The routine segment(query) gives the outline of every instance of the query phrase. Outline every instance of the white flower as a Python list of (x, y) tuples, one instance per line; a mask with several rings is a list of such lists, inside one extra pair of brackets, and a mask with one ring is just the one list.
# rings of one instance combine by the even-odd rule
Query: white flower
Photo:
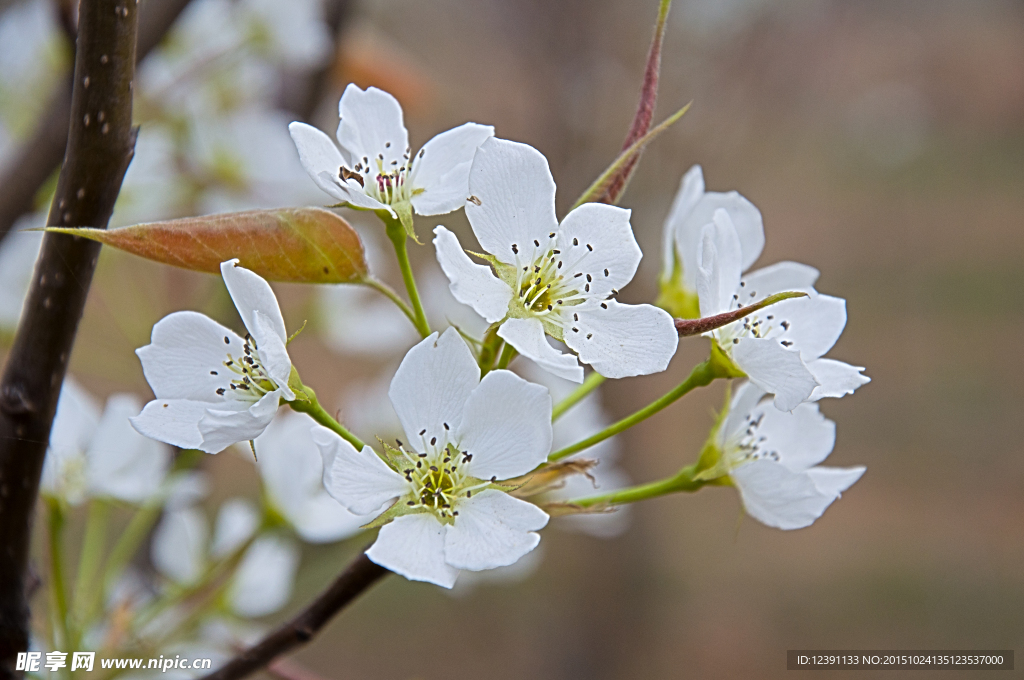
[(747, 513), (766, 525), (782, 529), (795, 529), (808, 526), (823, 513), (828, 506), (862, 476), (865, 467), (839, 468), (818, 466), (832, 451), (835, 440), (835, 424), (821, 415), (816, 404), (802, 403), (789, 413), (782, 412), (763, 401), (765, 393), (752, 382), (745, 382), (736, 392), (727, 415), (716, 437), (720, 470), (728, 474), (739, 491)]
[(720, 209), (715, 211), (712, 224), (705, 225), (699, 250), (697, 283), (701, 317), (712, 316), (757, 302), (773, 294), (786, 291), (806, 291), (807, 297), (785, 300), (707, 334), (756, 385), (775, 396), (775, 407), (785, 411), (793, 410), (801, 402), (849, 394), (870, 380), (859, 372), (865, 369), (822, 357), (837, 341), (847, 323), (845, 300), (817, 293), (813, 287), (819, 271), (809, 266), (792, 262), (780, 262), (743, 276), (740, 240), (727, 212)]
[(243, 0), (236, 4), (241, 19), (249, 22), (250, 39), (258, 49), (285, 66), (294, 69), (311, 68), (323, 62), (331, 54), (332, 42), (330, 32), (323, 19), (323, 0), (291, 0), (285, 4), (277, 0)]
[(281, 400), (291, 401), (296, 397), (288, 385), (292, 365), (286, 349), (287, 336), (283, 319), (274, 293), (266, 281), (254, 273), (237, 265), (238, 259), (221, 263), (221, 272), (230, 295), (249, 333), (244, 340), (235, 333), (202, 314), (188, 311), (170, 314), (154, 326), (151, 344), (137, 350), (146, 377), (156, 397), (131, 422), (138, 431), (146, 436), (184, 448), (216, 453), (233, 444), (256, 438), (272, 420)]
[(372, 210), (385, 210), (411, 230), (411, 212), (429, 216), (451, 212), (463, 206), (466, 198), (470, 165), (477, 147), (493, 135), (493, 127), (467, 123), (435, 136), (416, 154), (411, 153), (401, 107), (392, 95), (373, 87), (363, 90), (349, 83), (339, 102), (340, 123), (336, 133), (341, 151), (325, 133), (301, 122), (291, 122), (289, 129), (303, 165), (310, 176), (322, 190), (351, 207)]
[(298, 413), (288, 412), (278, 416), (257, 440), (258, 466), (269, 503), (296, 531), (303, 540), (318, 543), (337, 541), (357, 533), (360, 527), (372, 518), (352, 514), (329, 496), (323, 485), (323, 462), (311, 435), (309, 418)]
[(139, 410), (140, 404), (136, 397), (126, 394), (115, 394), (108, 399), (102, 415), (93, 399), (68, 375), (63, 384), (52, 429), (40, 487), (42, 493), (77, 505), (87, 497), (113, 498), (135, 504), (140, 504), (158, 492), (165, 479), (170, 463), (170, 451), (165, 445), (142, 436), (132, 429), (128, 419)]
[(697, 315), (697, 255), (704, 226), (713, 221), (714, 211), (724, 209), (734, 224), (740, 241), (742, 270), (749, 268), (758, 258), (763, 250), (765, 239), (761, 214), (753, 204), (737, 192), (706, 192), (701, 166), (695, 164), (683, 177), (663, 229), (663, 270), (662, 277), (663, 297), (674, 298), (674, 303), (668, 309), (676, 315), (694, 319)]
[(217, 515), (213, 539), (209, 550), (211, 557), (220, 558), (228, 555), (243, 545), (254, 535), (259, 528), (262, 520), (260, 513), (251, 502), (243, 498), (230, 498), (221, 505)]
[(168, 507), (154, 532), (151, 549), (151, 558), (156, 569), (167, 578), (180, 585), (189, 585), (198, 580), (207, 564), (206, 552), (209, 535), (209, 528), (206, 518), (198, 507), (189, 505), (182, 507)]
[(435, 229), (437, 256), (456, 299), (471, 306), (490, 323), (501, 323), (498, 335), (518, 351), (560, 377), (582, 383), (584, 373), (575, 356), (561, 353), (548, 343), (544, 333), (564, 342), (584, 362), (606, 377), (619, 378), (664, 371), (676, 349), (678, 338), (671, 315), (651, 305), (621, 305), (613, 296), (633, 278), (642, 255), (631, 231), (629, 210), (591, 202), (575, 209), (559, 224), (555, 215), (555, 185), (544, 155), (528, 145), (492, 138), (480, 146), (470, 173), (467, 217), (482, 248), (489, 253), (494, 269), (471, 262), (454, 234), (440, 226)]
[(229, 605), (237, 615), (249, 618), (261, 617), (273, 613), (285, 605), (290, 599), (299, 562), (299, 551), (294, 542), (276, 534), (270, 533), (258, 537), (248, 549), (240, 562), (226, 594)]
[(324, 484), (332, 496), (354, 513), (379, 513), (385, 504), (390, 505), (376, 542), (366, 553), (371, 560), (409, 579), (426, 581), (451, 588), (461, 569), (477, 571), (513, 564), (540, 542), (537, 532), (547, 524), (548, 516), (534, 505), (508, 495), (495, 482), (526, 474), (545, 461), (551, 445), (551, 400), (547, 390), (504, 370), (491, 371), (483, 379), (468, 347), (454, 328), (439, 336), (434, 333), (409, 351), (392, 381), (390, 397), (410, 444), (388, 452), (389, 465), (368, 446), (359, 451), (327, 428), (317, 427), (312, 432), (324, 458)]
[(0, 328), (13, 330), (17, 327), (32, 278), (35, 266), (44, 236), (44, 232), (24, 232), (20, 230), (29, 227), (40, 227), (45, 225), (45, 214), (35, 214), (24, 217), (17, 221), (12, 229), (0, 243)]

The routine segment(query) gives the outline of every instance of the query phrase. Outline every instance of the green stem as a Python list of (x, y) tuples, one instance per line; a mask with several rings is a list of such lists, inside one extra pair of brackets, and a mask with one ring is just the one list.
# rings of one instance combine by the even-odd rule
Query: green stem
[(123, 531), (112, 549), (105, 569), (103, 582), (105, 591), (112, 589), (123, 570), (140, 546), (159, 517), (162, 510), (161, 499), (148, 502), (136, 511)]
[(554, 422), (591, 392), (605, 381), (605, 377), (594, 371), (585, 379), (585, 381), (563, 400), (556, 404), (552, 412), (552, 421)]
[(497, 365), (497, 369), (507, 369), (510, 362), (516, 355), (516, 351), (511, 344), (506, 343), (503, 349)]
[(636, 502), (678, 492), (695, 492), (708, 482), (693, 479), (697, 468), (695, 464), (684, 468), (674, 476), (662, 480), (634, 486), (603, 494), (567, 501), (567, 504), (585, 508), (607, 505), (618, 505)]
[(726, 369), (713, 357), (695, 366), (687, 379), (671, 391), (642, 409), (626, 417), (588, 438), (553, 453), (547, 459), (552, 462), (556, 461), (592, 446), (619, 433), (657, 413), (697, 387), (706, 386), (719, 377), (729, 377)]
[(392, 288), (383, 282), (373, 277), (369, 277), (362, 282), (366, 285), (378, 291), (384, 295), (398, 306), (400, 310), (404, 313), (413, 325), (419, 330), (417, 319), (414, 311)]
[(330, 429), (354, 446), (357, 450), (361, 450), (365, 445), (361, 440), (349, 431), (321, 407), (312, 388), (303, 386), (302, 391), (306, 398), (298, 398), (288, 403), (293, 410), (308, 414), (319, 424)]
[(392, 217), (386, 211), (379, 211), (378, 214), (385, 223), (387, 235), (394, 247), (407, 292), (412, 304), (414, 315), (414, 323), (423, 338), (427, 337), (431, 331), (422, 305), (409, 259), (407, 249), (407, 233), (398, 219)]
[[(101, 598), (102, 589), (98, 581), (106, 552), (106, 535), (111, 506), (105, 499), (92, 499), (89, 504), (82, 546), (79, 559), (77, 578), (75, 584), (72, 611), (76, 631), (80, 632), (85, 630)], [(77, 648), (79, 640), (74, 639), (71, 646)]]
[(65, 520), (64, 514), (59, 501), (55, 499), (47, 499), (48, 519), (48, 544), (50, 556), (50, 591), (53, 604), (54, 614), (56, 618), (55, 625), (63, 640), (53, 641), (62, 647), (70, 644), (71, 638), (68, 623), (68, 611), (66, 585), (64, 578), (62, 536)]

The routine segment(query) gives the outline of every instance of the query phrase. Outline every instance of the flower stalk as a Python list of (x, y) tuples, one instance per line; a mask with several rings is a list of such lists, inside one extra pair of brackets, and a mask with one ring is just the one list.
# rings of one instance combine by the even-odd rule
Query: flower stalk
[(296, 394), (296, 399), (288, 403), (293, 410), (307, 414), (319, 424), (332, 430), (359, 450), (363, 448), (365, 444), (328, 413), (321, 406), (312, 388), (302, 384), (298, 377), (297, 371), (293, 371), (293, 383), (298, 383), (291, 385)]
[(706, 386), (718, 378), (742, 377), (722, 353), (713, 349), (709, 359), (697, 365), (686, 379), (675, 388), (647, 406), (613, 424), (588, 438), (552, 453), (548, 458), (549, 462), (554, 462), (595, 445), (639, 423), (662, 410), (696, 388)]
[(386, 225), (386, 233), (393, 245), (407, 292), (412, 304), (413, 316), (412, 320), (421, 336), (425, 338), (430, 334), (430, 329), (420, 297), (408, 255), (407, 246), (407, 231), (398, 218), (393, 217), (385, 210), (380, 210), (375, 212)]

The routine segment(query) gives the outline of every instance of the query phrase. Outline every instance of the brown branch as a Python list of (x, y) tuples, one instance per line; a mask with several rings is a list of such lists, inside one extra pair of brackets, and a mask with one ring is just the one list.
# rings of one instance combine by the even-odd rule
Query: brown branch
[[(632, 123), (621, 150), (626, 151), (650, 130), (658, 92), (662, 45), (671, 0), (661, 0), (654, 34), (648, 55), (638, 105)], [(620, 171), (597, 201), (615, 205), (624, 191), (640, 157), (639, 150)]]
[[(64, 156), (68, 140), (68, 123), (72, 101), (72, 82), (69, 74), (56, 89), (45, 114), (31, 138), (12, 154), (9, 160), (0, 170), (0, 241), (20, 217), (33, 210), (36, 194), (59, 165)], [(143, 4), (143, 14), (138, 31), (137, 58), (141, 60), (157, 46), (176, 19), (188, 4), (190, 0), (149, 0)]]
[(770, 296), (754, 304), (731, 311), (712, 316), (695, 319), (675, 319), (674, 323), (679, 336), (684, 337), (700, 335), (737, 321), (759, 310), (787, 299), (802, 297), (807, 297), (807, 293), (799, 292), (782, 292)]
[[(17, 653), (27, 648), (30, 614), (26, 594), (32, 518), (54, 413), (69, 357), (101, 245), (81, 239), (46, 234), (22, 318), (0, 382), (0, 545), (4, 550), (0, 565), (0, 678), (16, 678), (15, 664)], [(69, 122), (67, 150), (47, 224), (106, 227), (134, 149), (135, 134), (132, 128), (132, 84), (136, 64), (137, 6), (128, 0), (93, 0), (81, 4)]]
[(239, 680), (268, 665), (277, 657), (309, 642), (330, 619), (381, 578), (391, 572), (369, 560), (364, 551), (310, 605), (291, 620), (269, 634), (254, 646), (236, 656), (221, 668), (199, 679), (201, 680)]

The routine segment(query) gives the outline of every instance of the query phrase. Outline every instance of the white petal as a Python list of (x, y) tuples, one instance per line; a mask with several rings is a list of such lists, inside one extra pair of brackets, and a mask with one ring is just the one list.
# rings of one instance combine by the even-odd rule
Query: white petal
[(90, 488), (94, 495), (106, 495), (131, 503), (140, 503), (157, 493), (165, 478), (170, 464), (170, 451), (166, 446), (142, 435), (132, 427), (129, 419), (139, 413), (140, 405), (136, 397), (126, 394), (115, 394), (108, 399), (104, 413), (86, 454), (88, 463), (87, 474)]
[[(663, 275), (666, 279), (672, 275), (679, 231), (704, 193), (705, 187), (701, 165), (694, 165), (684, 174), (663, 228)], [(701, 225), (686, 239), (687, 248), (692, 249), (693, 255), (687, 258), (696, 263), (696, 251), (699, 244)], [(691, 289), (693, 289), (696, 275), (694, 267), (691, 277)]]
[(795, 471), (803, 471), (823, 461), (831, 452), (834, 446), (836, 429), (834, 422), (826, 418), (820, 413), (816, 404), (802, 403), (790, 412), (781, 411), (768, 404), (762, 404), (758, 410), (764, 413), (756, 430), (757, 439), (765, 438), (759, 444), (760, 451), (774, 451), (779, 456), (778, 461), (789, 469)]
[(714, 216), (716, 221), (705, 226), (702, 231), (701, 245), (698, 252), (698, 263), (696, 284), (702, 316), (711, 316), (725, 311), (735, 306), (733, 296), (739, 288), (742, 269), (740, 243), (735, 229), (725, 210), (717, 210)]
[(444, 543), (445, 561), (454, 567), (476, 571), (510, 565), (535, 548), (540, 543), (540, 536), (535, 532), (547, 525), (548, 515), (534, 505), (493, 489), (488, 489), (458, 504), (459, 515), (449, 528)]
[(451, 212), (464, 206), (469, 195), (469, 172), (477, 148), (495, 133), (492, 127), (469, 122), (458, 127), (441, 133), (426, 143), (415, 159), (413, 174), (410, 179), (414, 188), (423, 190), (411, 198), (416, 212), (421, 215), (437, 215)]
[(435, 236), (434, 243), (438, 261), (450, 282), (450, 289), (455, 298), (461, 303), (469, 305), (490, 323), (501, 320), (507, 314), (510, 301), (513, 293), (510, 287), (495, 276), (489, 266), (474, 263), (463, 250), (456, 236), (441, 225), (434, 230)]
[(535, 247), (534, 240), (546, 247), (549, 240), (548, 235), (556, 231), (558, 224), (555, 212), (555, 184), (546, 159), (539, 151), (527, 145), (492, 137), (483, 143), (477, 151), (469, 176), (469, 192), (477, 200), (470, 200), (466, 205), (466, 214), (481, 246), (504, 263), (516, 263), (516, 257), (512, 250), (513, 245), (528, 257)]
[[(379, 210), (385, 210), (395, 217), (396, 213), (391, 207), (366, 194), (364, 188), (353, 179), (338, 183), (339, 191), (343, 191), (345, 195), (343, 201), (351, 207), (374, 211)], [(325, 172), (321, 172), (319, 178), (321, 183), (330, 183), (336, 181), (334, 177)]]
[(229, 356), (240, 357), (243, 352), (243, 341), (235, 333), (202, 314), (190, 310), (169, 314), (154, 325), (150, 344), (136, 350), (142, 365), (146, 379), (158, 399), (176, 400), (181, 399), (209, 402), (219, 402), (223, 399), (215, 392), (221, 388), (228, 389), (234, 374), (223, 365)]
[(615, 290), (621, 289), (632, 280), (643, 255), (634, 237), (630, 221), (630, 211), (601, 203), (585, 203), (566, 215), (557, 232), (557, 245), (561, 252), (559, 256), (564, 265), (561, 270), (563, 278), (577, 280), (580, 292), (595, 299), (604, 299)]
[(819, 271), (813, 267), (804, 264), (788, 261), (782, 261), (746, 274), (743, 278), (746, 289), (762, 292), (760, 298), (778, 292), (797, 290), (810, 291), (819, 277)]
[(257, 539), (246, 553), (239, 565), (227, 594), (231, 608), (240, 616), (254, 618), (268, 615), (283, 607), (290, 598), (299, 561), (299, 552), (294, 543), (276, 535), (266, 535)]
[(838, 497), (858, 480), (866, 470), (862, 465), (850, 468), (842, 468), (819, 466), (808, 470), (807, 473), (822, 493)]
[[(284, 343), (288, 338), (284, 322), (276, 296), (268, 283), (263, 278), (251, 271), (238, 265), (238, 259), (222, 262), (220, 268), (225, 284), (237, 310), (249, 332), (260, 346), (270, 339), (268, 334), (272, 333)], [(260, 312), (266, 317), (262, 325), (256, 322), (255, 312)]]
[(362, 515), (378, 511), (386, 503), (408, 492), (410, 488), (403, 478), (380, 459), (368, 445), (358, 452), (352, 445), (330, 430), (321, 426), (315, 426), (312, 430), (312, 438), (318, 447), (323, 458), (323, 484), (330, 495), (353, 513)]
[(534, 361), (546, 370), (557, 376), (579, 383), (583, 382), (584, 373), (575, 356), (562, 353), (550, 345), (546, 338), (543, 326), (538, 319), (528, 319), (512, 318), (504, 322), (498, 329), (498, 335), (512, 346), (522, 355)]
[(579, 355), (580, 361), (590, 365), (599, 373), (609, 378), (619, 378), (656, 373), (666, 369), (677, 348), (678, 336), (672, 317), (662, 309), (649, 305), (624, 305), (613, 299), (602, 303), (589, 302), (570, 309), (577, 318), (564, 329), (565, 343)]
[(289, 401), (294, 400), (294, 394), (288, 384), (292, 367), (290, 358), (287, 352), (286, 341), (278, 337), (273, 331), (273, 321), (261, 311), (257, 310), (254, 314), (254, 321), (262, 337), (259, 341), (258, 355), (264, 367), (271, 378), (279, 387), (284, 398)]
[(469, 475), (485, 479), (507, 479), (528, 473), (546, 460), (551, 451), (552, 431), (551, 422), (552, 400), (547, 388), (529, 382), (506, 370), (498, 370), (488, 373), (470, 395), (466, 404), (462, 424), (455, 434), (460, 448), (473, 456), (468, 468)]
[(225, 401), (222, 405), (210, 407), (199, 423), (199, 430), (203, 437), (203, 442), (199, 449), (211, 453), (216, 453), (236, 443), (253, 440), (258, 437), (272, 420), (278, 409), (283, 390), (279, 389), (263, 396), (255, 403)]
[(422, 452), (422, 440), (428, 440), (434, 436), (443, 436), (445, 422), (451, 430), (458, 431), (467, 399), (480, 380), (480, 370), (466, 343), (454, 328), (448, 328), (442, 335), (434, 333), (416, 345), (406, 354), (393, 378), (388, 394), (411, 445)]
[[(805, 362), (809, 362), (820, 357), (832, 347), (841, 335), (847, 320), (845, 300), (830, 296), (813, 294), (809, 297), (784, 300), (774, 305), (764, 314), (771, 314), (774, 318), (771, 323), (771, 330), (763, 336), (780, 342), (785, 341), (794, 349), (799, 351)], [(756, 292), (760, 298), (760, 291), (751, 291)]]
[(326, 491), (309, 499), (299, 511), (288, 517), (299, 536), (305, 541), (312, 543), (328, 543), (338, 541), (355, 535), (361, 531), (361, 527), (373, 519), (373, 514), (358, 515), (351, 512), (337, 502)]
[(835, 360), (822, 358), (807, 363), (807, 367), (819, 384), (812, 393), (810, 399), (815, 400), (828, 397), (837, 398), (853, 393), (856, 389), (871, 381), (869, 377), (862, 375), (863, 367), (859, 367)]
[(289, 126), (289, 131), (297, 149), (302, 166), (317, 185), (325, 192), (342, 202), (348, 201), (351, 190), (341, 185), (339, 173), (341, 168), (345, 163), (335, 144), (330, 137), (318, 129), (300, 122), (292, 122)]
[(166, 512), (155, 530), (151, 550), (151, 557), (154, 565), (159, 572), (178, 584), (185, 585), (192, 583), (201, 575), (205, 562), (205, 551), (209, 531), (204, 515), (197, 508), (189, 507)]
[(323, 464), (319, 449), (313, 439), (311, 431), (312, 423), (308, 417), (292, 411), (280, 412), (255, 442), (257, 450), (257, 465), (267, 496), (278, 511), (287, 516), (292, 515), (305, 504), (309, 497), (323, 489)]
[(836, 495), (821, 492), (807, 472), (794, 472), (775, 462), (764, 460), (757, 460), (736, 468), (731, 475), (739, 491), (745, 508), (748, 514), (766, 525), (785, 530), (802, 528), (811, 525), (835, 499)]
[(185, 449), (199, 449), (203, 444), (203, 436), (199, 430), (199, 423), (206, 415), (207, 410), (212, 404), (184, 399), (157, 399), (148, 403), (140, 414), (129, 420), (136, 431), (147, 437)]
[(714, 214), (720, 210), (726, 213), (737, 232), (738, 243), (740, 248), (739, 264), (742, 271), (755, 262), (761, 254), (765, 241), (761, 214), (751, 202), (733, 190), (727, 193), (709, 192), (704, 194), (698, 199), (684, 219), (674, 220), (675, 230), (676, 248), (683, 266), (684, 285), (687, 289), (694, 290), (699, 260), (697, 256), (703, 226), (714, 220)]
[(739, 442), (745, 435), (750, 421), (756, 420), (757, 414), (755, 410), (761, 400), (766, 394), (764, 390), (749, 380), (741, 383), (736, 388), (730, 402), (729, 411), (717, 435), (716, 441), (720, 449), (724, 449)]
[(224, 502), (218, 511), (210, 553), (215, 558), (224, 557), (239, 548), (253, 535), (259, 527), (261, 516), (251, 502), (242, 498), (231, 498)]
[(732, 347), (732, 358), (740, 369), (744, 371), (753, 383), (775, 396), (775, 406), (782, 411), (790, 411), (808, 398), (817, 384), (812, 375), (800, 357), (799, 352), (785, 349), (776, 340), (757, 338), (742, 338)]
[(343, 153), (347, 153), (351, 168), (357, 163), (370, 164), (373, 168), (381, 155), (384, 168), (390, 168), (391, 161), (403, 162), (403, 155), (408, 151), (408, 135), (404, 124), (401, 106), (393, 96), (375, 87), (369, 87), (364, 91), (350, 82), (339, 101), (340, 120), (337, 135)]
[(453, 586), (460, 571), (445, 562), (445, 527), (431, 514), (422, 513), (402, 516), (381, 528), (376, 541), (366, 552), (367, 557), (377, 564), (411, 580), (430, 582), (449, 589)]

